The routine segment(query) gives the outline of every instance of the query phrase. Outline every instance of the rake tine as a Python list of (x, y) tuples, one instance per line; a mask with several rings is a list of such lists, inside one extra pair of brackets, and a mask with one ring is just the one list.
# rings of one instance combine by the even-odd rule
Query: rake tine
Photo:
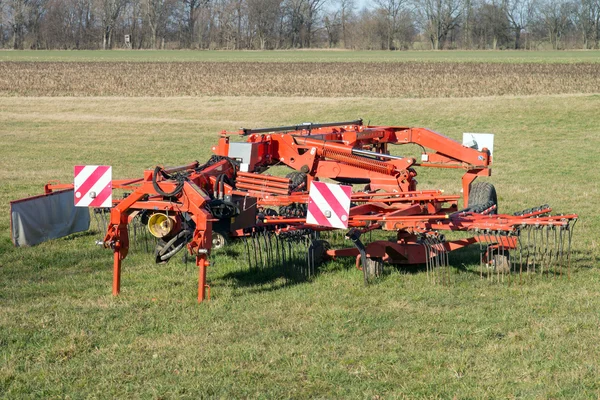
[(449, 278), (447, 274), (446, 261), (446, 255), (444, 247), (441, 239), (439, 235), (435, 237), (436, 245), (438, 252), (439, 261), (440, 269), (442, 280), (442, 285), (449, 286)]
[(314, 246), (311, 246), (313, 238), (312, 240), (308, 237), (306, 238), (307, 254), (309, 255), (308, 270), (308, 276), (309, 278), (314, 275), (315, 264), (315, 253)]
[(573, 224), (571, 226), (567, 225), (566, 227), (568, 234), (568, 239), (567, 260), (568, 266), (567, 273), (568, 279), (570, 279), (571, 265), (571, 247), (573, 231), (575, 224), (578, 220), (574, 220)]
[(430, 276), (430, 271), (428, 254), (428, 249), (423, 236), (421, 235), (419, 238), (420, 244), (423, 246), (424, 250), (425, 257), (426, 271), (426, 276), (428, 281), (430, 281), (431, 277)]
[(554, 226), (551, 226), (550, 228), (552, 232), (551, 236), (552, 242), (552, 246), (550, 250), (550, 267), (552, 270), (553, 277), (556, 279), (557, 275), (556, 270), (556, 264), (555, 260), (557, 253), (557, 232)]
[(432, 260), (434, 273), (435, 279), (434, 277), (435, 282), (440, 283), (438, 274), (439, 272), (439, 267), (438, 262), (439, 262), (437, 249), (435, 246), (435, 242), (433, 237), (429, 236), (428, 238), (431, 250), (433, 254)]
[(430, 254), (430, 250), (428, 245), (427, 240), (425, 235), (421, 235), (421, 242), (424, 248), (425, 254), (426, 272), (428, 280), (428, 281), (432, 282), (434, 281), (434, 277), (431, 269), (431, 265), (429, 256)]
[(431, 262), (432, 264), (432, 269), (434, 277), (434, 284), (439, 284), (438, 268), (438, 264), (437, 253), (435, 246), (434, 241), (431, 235), (430, 236), (429, 234), (427, 239), (430, 247), (430, 251), (432, 252)]
[[(546, 227), (542, 226), (541, 228), (540, 226), (541, 234), (540, 249), (542, 253), (540, 264), (540, 265), (542, 276), (544, 275), (544, 267), (546, 267), (546, 274), (548, 277), (549, 273), (549, 269), (547, 263), (547, 250), (548, 246), (549, 234), (548, 230)], [(544, 232), (546, 237), (545, 238), (545, 242), (544, 239)]]
[[(258, 249), (257, 243), (256, 232), (253, 232), (252, 237), (252, 239), (255, 262), (256, 269), (259, 269), (261, 264), (262, 264), (262, 259)], [(259, 263), (259, 255), (261, 259), (260, 264)]]
[(245, 251), (246, 249), (245, 255), (246, 253), (246, 261), (249, 268), (251, 269), (250, 255), (247, 237), (245, 235), (242, 239), (244, 246)]
[(536, 271), (536, 267), (537, 261), (538, 251), (537, 242), (538, 244), (537, 238), (537, 234), (539, 229), (537, 227), (533, 228), (532, 227), (533, 235), (533, 272), (535, 275)]
[(481, 235), (483, 236), (483, 241), (479, 241), (479, 279), (483, 279), (483, 250), (485, 239), (485, 235)]
[(272, 232), (269, 231), (265, 233), (269, 249), (269, 255), (271, 259), (271, 264), (273, 272), (276, 273), (276, 268), (280, 267), (280, 263), (278, 261), (278, 256), (275, 248), (273, 242), (273, 236)]
[(517, 245), (519, 256), (519, 283), (522, 284), (522, 275), (523, 269), (522, 258), (523, 252), (521, 238), (521, 231), (518, 231), (517, 241), (518, 241)]
[(437, 250), (438, 254), (438, 262), (440, 270), (440, 272), (442, 280), (442, 285), (447, 285), (448, 283), (446, 279), (446, 272), (444, 268), (445, 266), (445, 257), (439, 236), (438, 236), (434, 238), (435, 240)]
[(426, 241), (428, 250), (427, 257), (429, 261), (430, 269), (432, 278), (432, 282), (435, 286), (436, 282), (436, 277), (437, 279), (435, 268), (434, 251), (432, 248), (430, 238), (426, 233), (424, 241), (425, 240)]
[(271, 250), (269, 241), (268, 240), (268, 233), (266, 230), (262, 232), (263, 240), (265, 248), (266, 259), (267, 263), (267, 268), (274, 268), (274, 264), (273, 263)]
[(559, 229), (559, 253), (560, 259), (558, 260), (559, 266), (559, 273), (562, 278), (563, 263), (564, 241), (564, 237), (563, 233), (565, 228), (561, 226)]
[(262, 266), (263, 270), (269, 268), (269, 259), (263, 230), (261, 230), (257, 232), (257, 240), (259, 248), (258, 247), (260, 256), (261, 254)]
[(493, 276), (493, 270), (491, 273), (490, 270), (489, 266), (490, 260), (490, 246), (492, 242), (492, 240), (491, 235), (489, 229), (484, 232), (485, 241), (487, 245), (486, 246), (486, 266), (485, 264), (486, 276), (487, 280), (491, 280)]
[[(500, 231), (497, 233), (498, 245), (498, 250), (500, 258), (500, 262), (504, 263), (505, 258), (506, 256), (505, 252), (504, 241), (503, 233), (504, 232)], [(501, 269), (497, 264), (496, 267), (499, 270), (499, 277), (501, 274), (501, 279), (503, 284), (506, 274), (506, 272), (503, 264)]]

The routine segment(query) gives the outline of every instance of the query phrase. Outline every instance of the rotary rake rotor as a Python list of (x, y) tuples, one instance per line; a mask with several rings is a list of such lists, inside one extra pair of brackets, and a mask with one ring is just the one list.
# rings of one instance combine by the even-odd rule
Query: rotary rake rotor
[[(479, 249), (471, 258), (480, 264), (477, 272), (482, 279), (514, 282), (536, 274), (551, 276), (568, 275), (571, 267), (572, 234), (577, 218), (575, 214), (553, 215), (547, 205), (512, 214), (500, 214), (495, 189), (489, 182), (475, 182), (476, 178), (491, 176), (493, 135), (468, 134), (462, 144), (425, 128), (364, 125), (361, 120), (347, 122), (276, 127), (223, 132), (212, 150), (214, 154), (204, 165), (198, 162), (172, 168), (158, 167), (145, 171), (142, 178), (110, 181), (110, 190), (117, 189), (125, 193), (124, 197), (110, 201), (109, 207), (92, 207), (92, 219), (105, 234), (99, 244), (113, 251), (113, 295), (120, 292), (122, 262), (130, 248), (154, 253), (156, 263), (167, 262), (185, 248), (199, 268), (198, 302), (207, 298), (206, 272), (211, 251), (238, 241), (245, 254), (243, 262), (250, 271), (271, 270), (288, 279), (311, 279), (325, 261), (352, 257), (366, 284), (383, 275), (387, 265), (403, 266), (421, 265), (431, 283), (445, 285), (451, 283), (454, 273), (451, 253), (466, 248)], [(44, 195), (11, 203), (11, 223), (15, 245), (27, 245), (87, 228), (90, 214), (74, 212), (73, 202), (94, 205), (98, 186), (79, 177), (74, 184), (47, 184)], [(458, 169), (462, 171), (462, 195), (450, 195), (438, 190), (417, 190), (417, 172), (426, 168)], [(24, 223), (43, 208), (53, 207), (53, 216), (42, 227)], [(419, 158), (395, 155), (392, 148), (412, 143), (423, 149)], [(292, 171), (284, 177), (268, 175), (269, 167), (285, 165)], [(73, 219), (72, 229), (54, 229)], [(48, 228), (57, 232), (52, 236), (42, 235)], [(108, 192), (104, 187), (101, 192), (104, 199)], [(85, 171), (90, 168), (76, 167), (76, 171)]]

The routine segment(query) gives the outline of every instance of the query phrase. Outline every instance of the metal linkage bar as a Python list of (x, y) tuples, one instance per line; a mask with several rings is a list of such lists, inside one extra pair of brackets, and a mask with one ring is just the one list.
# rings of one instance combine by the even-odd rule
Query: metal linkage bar
[(310, 130), (315, 129), (328, 127), (347, 126), (363, 126), (363, 120), (361, 119), (356, 120), (343, 122), (317, 123), (304, 123), (296, 125), (274, 127), (268, 128), (241, 128), (239, 132), (242, 135), (258, 134), (262, 133), (283, 132), (306, 130)]

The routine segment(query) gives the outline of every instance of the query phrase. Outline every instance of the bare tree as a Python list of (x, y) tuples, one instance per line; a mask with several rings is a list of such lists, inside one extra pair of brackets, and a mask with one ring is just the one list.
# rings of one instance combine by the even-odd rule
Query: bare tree
[(341, 25), (341, 39), (343, 43), (343, 47), (349, 48), (351, 43), (349, 31), (350, 31), (349, 26), (352, 22), (354, 16), (356, 5), (355, 0), (339, 0), (340, 23)]
[(186, 23), (186, 41), (187, 47), (193, 48), (195, 42), (194, 38), (195, 38), (196, 25), (202, 8), (208, 4), (209, 0), (182, 0), (185, 15)]
[(392, 50), (396, 48), (394, 44), (394, 39), (400, 28), (400, 20), (401, 14), (407, 4), (406, 0), (375, 0), (375, 3), (384, 17), (386, 25), (387, 47), (388, 50)]
[(334, 11), (327, 12), (324, 17), (323, 20), (324, 27), (326, 31), (328, 39), (328, 47), (331, 48), (336, 47), (340, 39), (341, 33), (341, 25), (340, 10), (332, 10)]
[(317, 25), (318, 19), (326, 0), (306, 0), (306, 17), (305, 22), (307, 34), (306, 37), (306, 47), (311, 47), (313, 38)]
[(111, 49), (113, 44), (112, 37), (113, 39), (113, 32), (118, 19), (127, 1), (128, 0), (102, 0), (102, 12), (103, 34), (103, 50)]
[(23, 43), (24, 31), (26, 19), (25, 19), (28, 6), (28, 0), (10, 0), (8, 4), (9, 13), (9, 17), (12, 17), (10, 22), (13, 38), (13, 49), (23, 49)]
[(475, 31), (480, 41), (480, 47), (485, 48), (489, 48), (496, 50), (499, 46), (506, 47), (510, 40), (510, 24), (503, 5), (495, 0), (482, 3), (476, 12), (476, 22)]
[(29, 0), (28, 15), (26, 26), (28, 31), (31, 36), (31, 49), (40, 49), (42, 45), (41, 29), (40, 25), (43, 18), (47, 10), (47, 0)]
[(573, 8), (571, 3), (559, 0), (547, 0), (540, 6), (540, 12), (542, 24), (548, 35), (548, 38), (555, 50), (560, 49), (561, 47), (561, 42), (566, 31), (572, 22)]
[(594, 47), (598, 47), (598, 42), (600, 30), (599, 26), (600, 22), (600, 0), (580, 0), (574, 3), (574, 14), (577, 25), (579, 28), (583, 44), (583, 48), (586, 49), (591, 48), (590, 41), (594, 42)]
[(535, 0), (505, 0), (504, 8), (505, 8), (506, 15), (513, 31), (514, 31), (515, 43), (514, 48), (518, 50), (521, 46), (521, 34), (528, 26), (533, 19), (536, 7), (536, 4)]
[[(166, 29), (167, 20), (172, 13), (174, 5), (172, 0), (145, 0), (146, 16), (150, 30), (150, 48), (154, 49), (157, 48), (157, 36), (160, 35), (164, 38), (164, 34)], [(162, 40), (160, 47), (162, 48), (163, 45)]]
[(251, 35), (258, 40), (258, 48), (264, 51), (270, 41), (274, 47), (276, 39), (275, 36), (279, 19), (281, 16), (281, 0), (248, 0), (248, 8), (249, 28), (251, 31)]
[(424, 29), (429, 38), (433, 50), (437, 50), (442, 48), (450, 32), (459, 26), (460, 19), (463, 11), (461, 0), (417, 0), (419, 12), (424, 25)]

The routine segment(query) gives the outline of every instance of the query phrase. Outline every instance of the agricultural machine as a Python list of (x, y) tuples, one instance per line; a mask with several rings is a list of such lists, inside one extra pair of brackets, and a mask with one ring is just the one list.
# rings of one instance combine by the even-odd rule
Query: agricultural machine
[[(445, 281), (449, 264), (448, 253), (472, 245), (480, 245), (481, 276), (501, 277), (533, 272), (561, 274), (570, 267), (571, 239), (577, 215), (550, 215), (551, 209), (546, 205), (513, 214), (499, 214), (495, 188), (488, 182), (475, 182), (476, 177), (491, 176), (492, 150), (473, 139), (463, 144), (428, 129), (390, 126), (369, 126), (358, 121), (222, 131), (218, 143), (212, 147), (213, 156), (205, 163), (194, 162), (184, 166), (146, 170), (141, 178), (100, 182), (105, 173), (98, 167), (76, 167), (75, 184), (47, 184), (43, 196), (11, 202), (11, 223), (13, 240), (16, 245), (32, 244), (89, 228), (89, 209), (73, 207), (73, 202), (92, 208), (92, 216), (108, 215), (106, 235), (98, 244), (113, 252), (113, 295), (119, 294), (122, 264), (130, 249), (131, 225), (136, 221), (145, 225), (156, 241), (154, 253), (157, 262), (166, 262), (184, 248), (193, 256), (199, 269), (198, 302), (204, 301), (209, 290), (206, 275), (211, 250), (237, 238), (243, 241), (249, 267), (294, 264), (306, 274), (312, 274), (324, 260), (353, 256), (366, 282), (382, 274), (385, 264), (405, 265), (422, 264), (432, 280)], [(426, 167), (462, 170), (462, 209), (458, 205), (461, 196), (417, 188), (417, 171)], [(420, 157), (398, 156), (391, 149), (411, 143), (421, 149)], [(326, 236), (336, 230), (345, 233), (344, 245), (332, 246)], [(267, 174), (276, 165), (293, 170), (284, 177)], [(122, 189), (126, 194), (117, 200), (109, 198), (113, 189)], [(464, 237), (447, 240), (448, 232), (464, 232)], [(387, 231), (394, 237), (378, 235), (373, 241), (373, 233)], [(101, 205), (109, 199), (109, 209)]]

